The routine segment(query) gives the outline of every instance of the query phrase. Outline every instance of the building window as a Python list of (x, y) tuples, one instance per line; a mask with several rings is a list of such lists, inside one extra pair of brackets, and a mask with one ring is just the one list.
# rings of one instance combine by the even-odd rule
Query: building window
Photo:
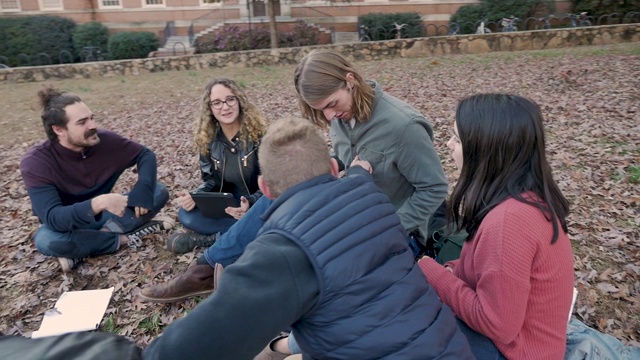
[(99, 0), (100, 8), (121, 8), (122, 6), (120, 0)]
[(0, 11), (20, 11), (20, 7), (19, 0), (0, 0)]
[(62, 0), (41, 0), (39, 1), (40, 5), (40, 9), (43, 10), (63, 10), (63, 7)]
[(222, 0), (200, 0), (201, 5), (212, 6), (221, 6), (222, 4)]
[(164, 2), (164, 0), (143, 0), (144, 7), (160, 7), (165, 5)]

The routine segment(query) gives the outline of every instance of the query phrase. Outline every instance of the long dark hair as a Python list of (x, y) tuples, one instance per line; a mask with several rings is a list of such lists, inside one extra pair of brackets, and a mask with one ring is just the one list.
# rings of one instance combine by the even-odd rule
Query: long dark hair
[[(485, 216), (494, 208), (508, 198), (513, 198), (524, 203), (538, 207), (553, 225), (552, 245), (557, 241), (559, 233), (558, 223), (567, 232), (566, 219), (569, 212), (569, 204), (554, 181), (545, 153), (545, 140), (542, 115), (538, 106), (535, 102), (519, 96), (503, 94), (479, 94), (463, 99), (458, 105), (455, 119), (463, 153), (463, 163), (459, 180), (451, 196), (448, 212), (448, 219), (456, 224), (458, 229), (465, 229), (469, 234), (468, 240), (472, 239)], [(527, 192), (535, 194), (534, 198), (522, 195)]]

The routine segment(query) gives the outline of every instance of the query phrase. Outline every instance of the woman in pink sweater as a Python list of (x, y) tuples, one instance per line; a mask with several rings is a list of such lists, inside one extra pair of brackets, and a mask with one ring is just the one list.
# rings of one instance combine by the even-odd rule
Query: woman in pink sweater
[(573, 257), (565, 220), (570, 206), (554, 181), (546, 158), (543, 119), (539, 107), (533, 102), (520, 96), (497, 94), (478, 94), (462, 100), (458, 105), (452, 139), (447, 143), (457, 166), (461, 169), (460, 178), (450, 198), (448, 218), (460, 229), (465, 229), (469, 234), (459, 259), (442, 265), (427, 256), (419, 261), (419, 266), (444, 303), (451, 307), (470, 342), (473, 351), (479, 359), (562, 359), (565, 353), (567, 324), (572, 300), (573, 282)]

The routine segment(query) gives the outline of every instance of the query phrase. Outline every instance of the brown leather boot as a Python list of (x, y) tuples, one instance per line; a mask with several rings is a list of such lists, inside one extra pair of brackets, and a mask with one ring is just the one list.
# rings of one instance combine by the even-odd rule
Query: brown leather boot
[(207, 264), (205, 265), (195, 265), (191, 266), (183, 273), (165, 283), (148, 287), (142, 289), (139, 295), (144, 301), (160, 303), (171, 303), (180, 301), (197, 296), (206, 296), (213, 292), (217, 287), (218, 282), (223, 271), (222, 265), (216, 264), (215, 268)]

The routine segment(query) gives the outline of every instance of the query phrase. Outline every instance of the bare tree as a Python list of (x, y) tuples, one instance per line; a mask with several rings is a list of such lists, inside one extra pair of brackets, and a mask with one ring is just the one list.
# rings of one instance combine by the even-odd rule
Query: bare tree
[(278, 49), (278, 38), (276, 22), (275, 9), (275, 4), (276, 0), (265, 0), (267, 7), (267, 14), (269, 18), (269, 25), (270, 35), (271, 49)]

